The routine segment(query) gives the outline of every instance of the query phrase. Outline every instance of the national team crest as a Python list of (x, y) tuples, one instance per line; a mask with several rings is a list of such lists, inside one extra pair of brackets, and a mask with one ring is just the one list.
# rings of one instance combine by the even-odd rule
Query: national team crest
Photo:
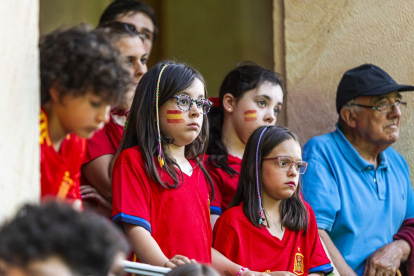
[(293, 272), (298, 275), (300, 275), (304, 274), (304, 259), (302, 254), (300, 253), (296, 253), (295, 255), (294, 264), (294, 268)]

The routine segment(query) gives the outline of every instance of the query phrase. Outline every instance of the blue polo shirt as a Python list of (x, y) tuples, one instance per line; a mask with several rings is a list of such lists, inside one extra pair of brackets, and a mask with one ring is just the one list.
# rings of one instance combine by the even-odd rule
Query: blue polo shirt
[(313, 207), (316, 216), (318, 227), (326, 231), (350, 267), (359, 275), (363, 274), (366, 258), (382, 246), (393, 241), (393, 235), (397, 233), (403, 221), (410, 218), (414, 218), (414, 201), (413, 190), (409, 178), (409, 170), (406, 162), (402, 156), (390, 147), (379, 155), (379, 164), (377, 169), (362, 158), (337, 127), (336, 131), (321, 136), (315, 137), (308, 141), (304, 147), (303, 159), (309, 163), (307, 171), (302, 178), (304, 199)]

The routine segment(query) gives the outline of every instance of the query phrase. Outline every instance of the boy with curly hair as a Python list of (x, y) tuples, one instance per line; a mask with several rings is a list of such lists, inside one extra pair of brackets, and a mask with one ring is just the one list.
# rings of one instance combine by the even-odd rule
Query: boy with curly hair
[(85, 139), (93, 136), (94, 132), (102, 128), (109, 119), (110, 105), (118, 103), (133, 84), (130, 76), (119, 57), (119, 53), (103, 35), (95, 31), (90, 31), (86, 25), (79, 25), (66, 30), (57, 30), (41, 38), (40, 43), (41, 99), (40, 130), (41, 162), (41, 198), (50, 197), (71, 201), (75, 207), (81, 207), (81, 198), (79, 184), (80, 170), (85, 150)]

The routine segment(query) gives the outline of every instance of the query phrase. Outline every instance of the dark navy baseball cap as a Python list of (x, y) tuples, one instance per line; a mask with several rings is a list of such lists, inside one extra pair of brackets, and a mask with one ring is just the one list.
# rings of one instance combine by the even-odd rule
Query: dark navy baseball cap
[(364, 64), (360, 66), (349, 70), (345, 72), (338, 86), (336, 98), (336, 107), (338, 114), (342, 107), (349, 101), (360, 96), (375, 96), (388, 94), (397, 91), (414, 91), (414, 86), (401, 84), (397, 84), (393, 78), (386, 72), (377, 66), (370, 64)]

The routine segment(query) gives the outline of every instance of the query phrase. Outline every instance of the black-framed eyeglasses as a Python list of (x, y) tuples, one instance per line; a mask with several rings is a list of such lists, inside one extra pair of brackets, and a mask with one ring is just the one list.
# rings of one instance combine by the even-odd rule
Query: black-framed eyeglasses
[(288, 171), (292, 169), (293, 165), (295, 167), (296, 171), (300, 174), (304, 174), (306, 171), (308, 164), (306, 161), (294, 161), (290, 158), (286, 156), (279, 156), (275, 157), (269, 158), (264, 158), (263, 161), (276, 161), (275, 163), (277, 164), (280, 169), (284, 171)]
[(371, 106), (359, 104), (355, 104), (353, 103), (346, 105), (349, 106), (356, 106), (366, 108), (368, 108), (379, 111), (382, 114), (388, 114), (393, 112), (394, 108), (394, 106), (398, 108), (401, 112), (406, 108), (407, 104), (407, 102), (398, 102), (400, 101), (390, 104), (382, 104), (378, 106)]
[(207, 99), (201, 99), (195, 100), (190, 97), (191, 96), (185, 95), (176, 95), (171, 97), (171, 98), (175, 98), (177, 101), (177, 105), (180, 110), (185, 112), (190, 110), (194, 102), (195, 103), (196, 103), (197, 108), (200, 110), (201, 114), (207, 114), (209, 111), (212, 104), (212, 102)]

